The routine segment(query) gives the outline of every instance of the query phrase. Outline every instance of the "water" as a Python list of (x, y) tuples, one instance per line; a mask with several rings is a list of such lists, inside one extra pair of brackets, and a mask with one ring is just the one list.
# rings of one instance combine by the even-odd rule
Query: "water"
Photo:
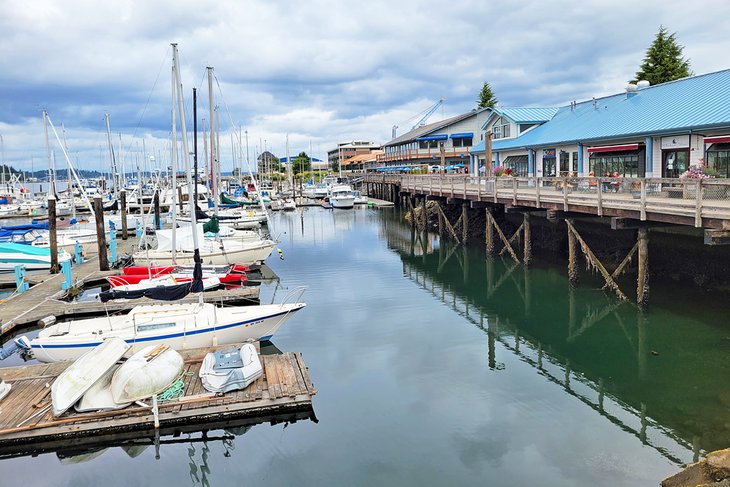
[(600, 291), (601, 281), (584, 274), (580, 287), (570, 291), (565, 264), (537, 263), (528, 271), (503, 259), (488, 259), (483, 249), (455, 247), (434, 237), (420, 238), (390, 210), (361, 209), (336, 211), (313, 208), (275, 215), (275, 234), (279, 233), (284, 260), (272, 257), (269, 263), (281, 281), (261, 286), (263, 303), (280, 298), (299, 285), (307, 285), (307, 306), (278, 332), (271, 348), (302, 353), (318, 392), (313, 401), (318, 422), (306, 420), (290, 424), (259, 424), (232, 437), (212, 430), (206, 443), (198, 435), (182, 434), (177, 443), (161, 445), (159, 461), (152, 447), (140, 451), (111, 448), (80, 464), (51, 454), (2, 461), (3, 484), (96, 486), (157, 485), (339, 485), (653, 486), (704, 451), (730, 446), (728, 371), (729, 331), (726, 324), (727, 305), (721, 300), (705, 302), (686, 289), (679, 291), (653, 283), (650, 309), (644, 314)]

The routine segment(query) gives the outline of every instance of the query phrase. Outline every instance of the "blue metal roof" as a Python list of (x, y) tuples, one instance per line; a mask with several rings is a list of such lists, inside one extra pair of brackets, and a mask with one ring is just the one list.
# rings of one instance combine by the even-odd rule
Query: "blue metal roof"
[(508, 118), (517, 123), (531, 123), (546, 122), (552, 119), (558, 110), (556, 107), (539, 108), (521, 107), (498, 107), (493, 109), (494, 113)]
[[(528, 147), (535, 147), (583, 142), (608, 141), (614, 139), (687, 132), (695, 130), (730, 127), (730, 69), (717, 72), (686, 78), (641, 89), (632, 94), (622, 93), (577, 104), (572, 110), (570, 106), (561, 107), (551, 120), (514, 139), (497, 140), (493, 142), (493, 150), (501, 150)], [(472, 148), (472, 152), (484, 151), (484, 141)]]

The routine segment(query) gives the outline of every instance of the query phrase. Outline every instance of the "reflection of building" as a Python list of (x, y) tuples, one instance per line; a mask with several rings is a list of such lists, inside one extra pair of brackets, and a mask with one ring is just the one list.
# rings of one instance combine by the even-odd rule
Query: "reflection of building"
[(352, 142), (339, 143), (335, 149), (328, 151), (328, 162), (330, 167), (337, 165), (344, 166), (345, 161), (351, 158), (362, 155), (368, 155), (380, 150), (380, 146), (373, 142), (367, 141), (350, 141)]
[[(705, 164), (721, 176), (730, 178), (730, 69), (651, 86), (645, 81), (628, 85), (625, 92), (551, 109), (519, 108), (495, 108), (480, 129), (492, 133), (492, 166), (501, 165), (511, 168), (519, 175), (548, 177), (572, 174), (580, 175), (677, 178), (691, 166)], [(483, 140), (472, 149), (471, 167), (474, 171), (485, 160), (485, 144)]]

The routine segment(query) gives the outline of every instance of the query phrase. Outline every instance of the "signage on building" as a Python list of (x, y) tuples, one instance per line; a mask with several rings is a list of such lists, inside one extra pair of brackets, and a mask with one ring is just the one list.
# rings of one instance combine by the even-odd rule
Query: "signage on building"
[(662, 137), (661, 144), (661, 148), (663, 149), (684, 148), (688, 148), (690, 139), (688, 135), (679, 135), (677, 136)]

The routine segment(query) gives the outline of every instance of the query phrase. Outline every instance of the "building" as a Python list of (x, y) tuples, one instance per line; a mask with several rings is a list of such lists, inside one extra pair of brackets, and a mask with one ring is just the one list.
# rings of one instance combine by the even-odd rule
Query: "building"
[(328, 159), (329, 167), (333, 167), (342, 165), (344, 161), (355, 156), (371, 154), (372, 152), (380, 150), (380, 146), (373, 142), (365, 141), (352, 141), (338, 144), (336, 148), (328, 151)]
[(350, 158), (343, 161), (340, 167), (342, 173), (358, 173), (365, 172), (366, 166), (370, 166), (376, 163), (378, 154), (382, 154), (382, 151), (373, 151), (372, 153), (366, 154), (361, 154)]
[(383, 153), (377, 156), (375, 164), (366, 166), (366, 170), (382, 172), (391, 171), (431, 171), (449, 168), (449, 170), (467, 170), (471, 150), (475, 142), (482, 139), (485, 133), (480, 129), (490, 113), (488, 109), (480, 109), (423, 126), (419, 126), (404, 134), (395, 138), (383, 145)]
[[(581, 176), (616, 175), (630, 177), (678, 177), (692, 165), (705, 164), (721, 177), (730, 177), (730, 69), (651, 86), (644, 82), (628, 86), (624, 92), (609, 96), (571, 104), (554, 109), (531, 109), (545, 111), (545, 121), (534, 120), (535, 125), (522, 130), (522, 124), (526, 122), (509, 109), (494, 109), (481, 129), (493, 132), (492, 161), (485, 168), (501, 165), (512, 168), (517, 175), (547, 177), (574, 174)], [(472, 149), (471, 168), (482, 167), (485, 155), (485, 145), (483, 141)], [(509, 137), (504, 137), (504, 125), (508, 125)], [(554, 110), (554, 114), (548, 118), (548, 110)]]

